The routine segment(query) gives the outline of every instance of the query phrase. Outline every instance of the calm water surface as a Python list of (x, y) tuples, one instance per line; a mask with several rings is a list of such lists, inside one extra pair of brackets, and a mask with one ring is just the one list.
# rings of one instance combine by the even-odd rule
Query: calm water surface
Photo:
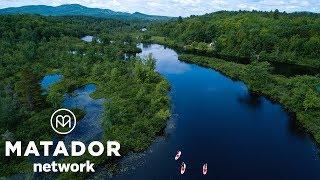
[[(143, 57), (151, 53), (157, 60), (157, 71), (163, 75), (170, 83), (172, 88), (170, 94), (173, 106), (173, 116), (168, 124), (166, 137), (158, 138), (151, 148), (125, 172), (115, 177), (115, 179), (235, 179), (239, 180), (276, 179), (320, 179), (320, 162), (317, 156), (317, 148), (310, 138), (289, 116), (279, 104), (275, 104), (263, 97), (252, 95), (248, 92), (246, 85), (241, 82), (234, 81), (216, 71), (185, 63), (179, 61), (176, 52), (160, 45), (151, 45), (147, 46), (142, 46), (143, 52), (139, 55)], [(182, 161), (187, 164), (187, 172), (183, 175), (179, 175), (179, 167)], [(203, 163), (208, 163), (208, 176), (202, 176), (202, 167)], [(182, 150), (182, 159), (175, 162), (174, 157), (177, 150)]]
[(80, 39), (86, 42), (92, 42), (94, 38), (93, 36), (89, 35), (83, 37)]
[[(85, 143), (88, 143), (95, 140), (101, 140), (103, 133), (101, 118), (102, 120), (103, 112), (104, 108), (103, 107), (104, 99), (94, 99), (89, 96), (96, 91), (96, 85), (92, 84), (88, 84), (76, 90), (71, 94), (65, 94), (64, 99), (62, 103), (62, 108), (73, 109), (77, 109), (75, 108), (81, 109), (85, 111), (85, 115), (82, 119), (78, 121), (75, 129), (69, 134), (64, 137), (64, 141), (66, 141), (66, 144), (72, 141), (76, 140), (81, 141)], [(44, 77), (40, 83), (43, 90), (48, 91), (51, 86), (56, 83), (62, 80), (63, 76), (59, 74), (49, 74)]]
[(101, 43), (101, 40), (100, 39), (90, 35), (88, 35), (83, 37), (80, 39), (86, 42), (90, 42), (88, 43), (95, 41), (98, 43)]
[(48, 74), (50, 75), (46, 75), (42, 80), (40, 83), (42, 89), (46, 91), (48, 91), (51, 85), (52, 86), (54, 84), (59, 82), (59, 80), (60, 82), (63, 76), (59, 74)]

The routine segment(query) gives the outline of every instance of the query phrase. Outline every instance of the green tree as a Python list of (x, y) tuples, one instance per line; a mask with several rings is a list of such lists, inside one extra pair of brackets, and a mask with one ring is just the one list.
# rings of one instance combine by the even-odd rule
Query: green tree
[(279, 19), (279, 15), (280, 13), (278, 9), (276, 9), (273, 14), (274, 19)]
[(246, 79), (250, 82), (249, 85), (253, 87), (251, 88), (263, 88), (266, 84), (270, 84), (272, 81), (271, 75), (270, 72), (272, 69), (272, 68), (268, 62), (263, 62), (253, 61), (252, 63), (247, 66), (246, 71), (244, 77)]
[(318, 93), (311, 89), (309, 89), (306, 93), (305, 100), (303, 101), (303, 105), (305, 109), (305, 111), (309, 110), (310, 109), (315, 109), (319, 110), (320, 108), (320, 97)]

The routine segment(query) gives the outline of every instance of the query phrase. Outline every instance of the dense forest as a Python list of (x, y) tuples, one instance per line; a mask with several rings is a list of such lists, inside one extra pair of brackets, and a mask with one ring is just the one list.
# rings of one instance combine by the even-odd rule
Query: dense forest
[[(121, 154), (125, 155), (128, 151), (141, 151), (148, 147), (156, 135), (165, 127), (166, 121), (170, 114), (169, 100), (168, 95), (169, 85), (155, 70), (155, 61), (151, 56), (146, 59), (133, 58), (127, 59), (122, 58), (126, 52), (139, 52), (135, 40), (129, 35), (142, 27), (141, 23), (134, 21), (130, 22), (114, 20), (107, 20), (83, 17), (45, 17), (34, 15), (6, 15), (0, 17), (0, 121), (1, 125), (0, 130), (1, 137), (0, 144), (0, 176), (9, 176), (13, 174), (30, 172), (32, 167), (29, 163), (32, 161), (26, 157), (4, 157), (4, 141), (22, 141), (24, 148), (28, 141), (51, 141), (55, 135), (51, 129), (49, 121), (52, 113), (62, 106), (63, 96), (89, 83), (97, 85), (97, 91), (93, 97), (108, 99), (104, 104), (105, 110), (103, 121), (103, 127), (105, 131), (102, 141), (115, 140), (121, 143)], [(44, 93), (39, 83), (45, 75), (55, 73), (63, 75), (62, 81), (51, 86), (48, 93)], [(110, 160), (105, 156), (94, 159), (84, 156), (80, 158), (93, 160), (96, 165), (106, 165)], [(86, 42), (79, 39), (85, 35), (93, 35), (97, 38), (91, 43)], [(67, 176), (75, 176), (75, 174), (60, 174), (61, 178)], [(83, 114), (81, 110), (75, 110), (78, 117)], [(78, 179), (87, 175), (77, 174)], [(74, 163), (75, 159), (64, 159)]]
[(152, 36), (154, 41), (176, 47), (192, 52), (199, 51), (224, 56), (235, 59), (241, 57), (252, 60), (285, 62), (286, 63), (320, 67), (320, 63), (319, 59), (320, 53), (320, 18), (319, 14), (309, 13), (282, 13), (277, 10), (273, 12), (259, 12), (255, 11), (249, 12), (244, 11), (234, 12), (221, 11), (201, 16), (192, 16), (188, 18), (180, 18), (171, 22), (157, 23), (150, 27), (152, 33), (148, 34)]

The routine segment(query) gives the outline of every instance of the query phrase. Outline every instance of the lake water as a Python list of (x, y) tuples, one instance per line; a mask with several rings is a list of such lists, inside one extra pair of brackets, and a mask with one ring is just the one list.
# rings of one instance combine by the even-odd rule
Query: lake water
[[(102, 120), (104, 109), (103, 102), (104, 104), (105, 99), (94, 99), (89, 96), (96, 91), (96, 85), (92, 84), (88, 84), (84, 86), (75, 90), (73, 93), (64, 95), (64, 99), (62, 103), (61, 108), (73, 109), (77, 108), (82, 110), (86, 113), (83, 118), (77, 120), (77, 124), (75, 128), (71, 133), (64, 136), (57, 136), (53, 137), (53, 146), (51, 146), (50, 151), (54, 150), (58, 142), (62, 140), (67, 144), (71, 144), (71, 141), (80, 141), (86, 144), (88, 144), (93, 141), (100, 141), (103, 135)], [(51, 86), (63, 80), (63, 76), (59, 74), (49, 74), (44, 76), (40, 83), (41, 86), (45, 94), (49, 91)], [(9, 178), (12, 179), (28, 179), (32, 177), (36, 179), (55, 179), (57, 174), (51, 173), (47, 174), (41, 173), (35, 173), (33, 174), (17, 174)], [(30, 162), (35, 163), (49, 163), (60, 160), (63, 157), (55, 157), (51, 156), (45, 157), (42, 155), (38, 157), (30, 157)], [(70, 151), (70, 145), (66, 148)]]
[(320, 74), (320, 69), (318, 68), (310, 67), (299, 65), (290, 64), (277, 62), (272, 62), (270, 63), (273, 68), (273, 69), (272, 73), (277, 74), (283, 75), (287, 77), (291, 77), (299, 75), (310, 75), (314, 76)]
[(80, 39), (86, 42), (92, 42), (94, 38), (93, 36), (88, 35), (83, 37)]
[(42, 89), (46, 91), (49, 90), (50, 86), (51, 86), (56, 83), (60, 81), (61, 81), (62, 77), (62, 75), (58, 74), (48, 74), (50, 75), (46, 75), (42, 80), (40, 83)]
[[(271, 61), (269, 62), (272, 68), (273, 68), (272, 73), (275, 74), (283, 75), (287, 77), (292, 77), (300, 75), (310, 75), (314, 76), (320, 74), (320, 68), (318, 67), (313, 67), (287, 63), (274, 61), (274, 62)], [(242, 58), (234, 56), (225, 55), (219, 54), (214, 54), (211, 52), (198, 52), (194, 51), (182, 50), (177, 51), (181, 53), (194, 54), (199, 56), (208, 57), (222, 59), (225, 61), (234, 62), (242, 64), (249, 64), (251, 60), (249, 59), (251, 58), (242, 57)]]
[[(88, 143), (95, 140), (100, 140), (103, 134), (103, 130), (101, 125), (101, 121), (103, 114), (104, 109), (103, 106), (104, 99), (94, 99), (89, 96), (96, 91), (96, 86), (93, 84), (88, 84), (76, 90), (71, 94), (65, 94), (64, 99), (62, 103), (62, 108), (73, 109), (77, 108), (85, 111), (85, 116), (80, 120), (78, 120), (76, 128), (68, 135), (64, 136), (64, 140), (67, 144), (74, 140), (81, 141), (85, 143)], [(49, 74), (44, 77), (41, 82), (41, 86), (45, 91), (49, 90), (50, 86), (62, 80), (63, 76), (59, 74)]]
[(94, 99), (90, 97), (90, 93), (91, 94), (96, 91), (96, 86), (93, 84), (88, 84), (74, 91), (72, 95), (66, 95), (64, 101), (62, 105), (65, 108), (71, 109), (76, 108), (83, 109), (85, 112), (85, 116), (78, 122), (76, 127), (70, 134), (66, 135), (64, 139), (67, 143), (75, 140), (80, 141), (85, 143), (89, 143), (93, 141), (97, 141), (101, 139), (103, 135), (102, 120), (104, 109), (103, 104), (105, 99)]
[(90, 35), (88, 35), (83, 37), (80, 39), (86, 42), (90, 42), (89, 43), (94, 41), (94, 39), (97, 43), (101, 43), (101, 40), (100, 39)]
[[(113, 179), (243, 179), (247, 180), (268, 179), (320, 179), (320, 161), (317, 156), (318, 151), (310, 136), (305, 133), (279, 104), (275, 104), (263, 97), (250, 94), (245, 84), (231, 79), (214, 70), (208, 69), (179, 61), (177, 53), (173, 50), (160, 45), (141, 45), (143, 52), (139, 55), (143, 57), (151, 53), (157, 60), (157, 71), (163, 75), (170, 83), (172, 88), (170, 94), (172, 101), (172, 117), (169, 121), (165, 137), (158, 138), (148, 151), (139, 155), (130, 163), (126, 163), (127, 158), (122, 163), (130, 165), (125, 171)], [(188, 165), (185, 175), (180, 175), (179, 170), (182, 161)], [(208, 163), (208, 176), (202, 176), (202, 167), (203, 163)], [(181, 159), (177, 161), (173, 160), (178, 149), (182, 151)]]

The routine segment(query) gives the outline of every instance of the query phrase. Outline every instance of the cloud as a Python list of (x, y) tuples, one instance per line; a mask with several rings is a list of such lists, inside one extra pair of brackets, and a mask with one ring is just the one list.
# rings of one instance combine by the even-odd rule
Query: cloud
[(294, 11), (303, 11), (320, 12), (320, 0), (236, 0), (238, 1), (230, 0), (13, 0), (0, 0), (0, 8), (21, 6), (26, 5), (46, 5), (57, 6), (63, 4), (80, 4), (85, 6), (109, 9), (117, 11), (132, 12), (140, 12), (150, 14), (173, 16), (184, 16), (204, 14), (220, 10), (259, 10), (268, 11), (278, 9), (281, 11), (293, 12)]

